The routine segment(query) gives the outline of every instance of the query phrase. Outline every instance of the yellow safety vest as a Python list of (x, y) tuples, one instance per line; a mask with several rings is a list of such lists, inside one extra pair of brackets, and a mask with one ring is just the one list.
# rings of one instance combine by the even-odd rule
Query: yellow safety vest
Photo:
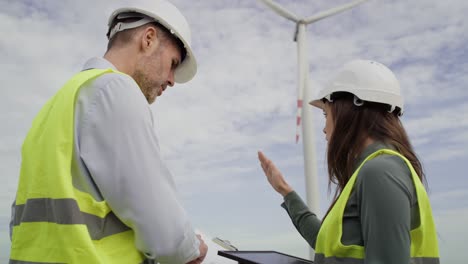
[(133, 230), (120, 221), (111, 210), (106, 201), (97, 201), (89, 194), (74, 188), (71, 173), (72, 156), (74, 140), (74, 107), (79, 89), (85, 83), (105, 73), (116, 72), (111, 69), (92, 69), (78, 73), (63, 86), (57, 93), (42, 109), (34, 120), (31, 128), (22, 146), (22, 162), (19, 183), (16, 197), (15, 212), (10, 259), (10, 263), (84, 263), (88, 264), (99, 263), (125, 264), (134, 263), (141, 263), (145, 260), (143, 254), (136, 249)]
[(404, 160), (410, 169), (417, 196), (419, 206), (420, 222), (420, 226), (415, 229), (410, 231), (411, 243), (411, 248), (410, 252), (411, 258), (411, 263), (418, 264), (434, 264), (439, 263), (439, 256), (437, 239), (435, 226), (433, 221), (432, 212), (428, 196), (417, 174), (409, 161), (403, 156), (397, 152), (387, 149), (382, 149), (373, 153), (367, 157), (353, 174), (349, 181), (346, 185), (332, 209), (324, 220), (319, 231), (316, 244), (315, 263), (320, 264), (343, 263), (364, 263), (365, 255), (365, 250), (363, 246), (357, 245), (342, 245), (341, 240), (343, 227), (342, 222), (344, 211), (358, 174), (365, 162), (379, 155), (386, 154), (398, 156)]

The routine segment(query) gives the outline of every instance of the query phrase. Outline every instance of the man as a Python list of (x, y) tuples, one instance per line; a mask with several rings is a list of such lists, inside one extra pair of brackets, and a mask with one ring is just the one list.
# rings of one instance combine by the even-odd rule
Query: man
[(151, 0), (148, 8), (120, 8), (109, 17), (108, 49), (103, 58), (92, 58), (85, 64), (83, 71), (74, 76), (43, 108), (34, 121), (23, 145), (21, 171), (16, 199), (14, 204), (11, 224), (12, 240), (10, 263), (155, 263), (201, 263), (206, 255), (207, 247), (201, 237), (195, 234), (185, 212), (178, 199), (172, 175), (162, 160), (149, 104), (176, 82), (187, 82), (196, 74), (196, 62), (190, 46), (190, 30), (186, 20), (177, 8), (168, 2)]

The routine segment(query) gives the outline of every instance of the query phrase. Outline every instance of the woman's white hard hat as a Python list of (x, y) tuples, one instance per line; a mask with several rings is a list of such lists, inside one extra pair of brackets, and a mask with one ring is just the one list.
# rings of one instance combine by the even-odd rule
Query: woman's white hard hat
[(317, 97), (309, 103), (323, 110), (323, 98), (332, 103), (332, 94), (336, 92), (347, 92), (355, 95), (355, 104), (357, 100), (386, 104), (391, 107), (389, 112), (393, 112), (398, 107), (402, 115), (404, 104), (401, 94), (399, 82), (391, 70), (381, 63), (369, 60), (354, 60), (345, 64), (335, 77), (326, 85), (324, 89), (319, 92)]
[(125, 18), (125, 14), (137, 13), (144, 15), (140, 20), (133, 22), (126, 23), (118, 22), (113, 28), (109, 28), (109, 33), (108, 38), (110, 39), (118, 32), (128, 29), (138, 27), (151, 22), (156, 22), (163, 26), (178, 39), (183, 43), (185, 50), (185, 57), (179, 66), (175, 69), (175, 82), (180, 83), (184, 83), (190, 81), (195, 75), (197, 71), (197, 63), (191, 48), (191, 32), (187, 21), (180, 11), (172, 4), (164, 0), (147, 0), (145, 4), (133, 7), (128, 7), (120, 8), (114, 11), (109, 18), (108, 23), (108, 27), (111, 27), (113, 21), (117, 18)]

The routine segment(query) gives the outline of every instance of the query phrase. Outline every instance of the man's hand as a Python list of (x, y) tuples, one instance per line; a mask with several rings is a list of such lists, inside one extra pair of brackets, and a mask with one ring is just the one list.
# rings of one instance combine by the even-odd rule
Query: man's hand
[(200, 243), (199, 249), (200, 253), (199, 257), (187, 263), (188, 264), (198, 264), (202, 263), (207, 254), (208, 248), (208, 247), (202, 238), (201, 235), (197, 234), (197, 238), (199, 239)]

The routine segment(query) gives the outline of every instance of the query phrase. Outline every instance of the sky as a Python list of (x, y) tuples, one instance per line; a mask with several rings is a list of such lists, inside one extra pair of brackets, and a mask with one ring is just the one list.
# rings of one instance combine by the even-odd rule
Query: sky
[[(308, 257), (308, 246), (295, 229), (286, 213), (280, 206), (282, 199), (268, 184), (257, 159), (257, 151), (262, 150), (273, 160), (296, 191), (305, 199), (303, 142), (295, 143), (295, 123), (297, 91), (297, 43), (293, 40), (296, 24), (279, 16), (258, 0), (172, 0), (191, 24), (193, 50), (198, 62), (198, 73), (192, 81), (169, 88), (151, 107), (156, 119), (156, 132), (159, 136), (162, 153), (174, 176), (181, 199), (195, 227), (207, 237), (221, 237), (243, 250), (273, 250), (301, 257)], [(468, 38), (468, 0), (371, 0), (353, 9), (307, 26), (307, 60), (309, 64), (310, 94), (316, 94), (343, 64), (353, 59), (372, 59), (387, 65), (399, 79), (405, 101), (405, 113), (402, 120), (417, 153), (424, 165), (438, 234), (442, 263), (465, 263), (468, 258), (465, 241), (468, 236), (468, 180), (465, 175), (468, 158)], [(91, 57), (101, 56), (105, 53), (108, 15), (116, 8), (143, 1), (117, 0), (72, 1), (32, 0), (0, 0), (0, 80), (2, 84), (0, 111), (0, 170), (2, 174), (0, 189), (0, 263), (6, 263), (9, 255), (9, 231), (10, 207), (15, 195), (21, 159), (20, 151), (21, 145), (34, 117), (47, 100)], [(326, 143), (323, 132), (324, 120), (320, 110), (312, 108), (320, 204), (319, 217), (328, 208), (332, 195), (328, 193), (325, 155)], [(300, 18), (308, 16), (350, 1), (345, 0), (275, 0)]]

